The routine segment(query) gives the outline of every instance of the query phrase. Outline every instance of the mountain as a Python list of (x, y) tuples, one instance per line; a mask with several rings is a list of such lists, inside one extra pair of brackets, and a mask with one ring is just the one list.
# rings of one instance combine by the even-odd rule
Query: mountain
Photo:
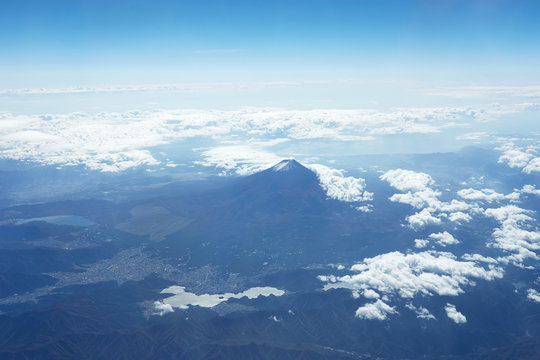
[[(172, 251), (181, 256), (187, 247), (191, 250), (192, 261), (199, 265), (208, 262), (208, 258), (223, 265), (233, 262), (235, 268), (242, 266), (246, 269), (260, 270), (261, 264), (269, 261), (280, 266), (295, 266), (317, 262), (340, 261), (363, 249), (357, 245), (360, 238), (364, 238), (364, 246), (386, 237), (369, 224), (365, 213), (360, 212), (349, 204), (329, 198), (322, 187), (316, 174), (311, 170), (294, 160), (284, 160), (274, 166), (258, 173), (241, 178), (218, 189), (203, 193), (192, 199), (179, 199), (178, 201), (193, 201), (200, 210), (189, 225), (177, 232), (168, 236), (163, 242)], [(242, 253), (255, 253), (247, 259), (238, 260)], [(204, 243), (204, 248), (198, 245)]]
[(285, 212), (290, 216), (292, 212), (301, 211), (309, 213), (317, 213), (325, 206), (336, 203), (328, 200), (326, 194), (320, 185), (316, 174), (295, 160), (284, 160), (274, 166), (263, 171), (241, 179), (223, 192), (226, 210), (220, 208), (216, 209), (225, 213), (230, 213), (232, 209), (236, 210), (240, 216), (266, 216), (278, 215)]

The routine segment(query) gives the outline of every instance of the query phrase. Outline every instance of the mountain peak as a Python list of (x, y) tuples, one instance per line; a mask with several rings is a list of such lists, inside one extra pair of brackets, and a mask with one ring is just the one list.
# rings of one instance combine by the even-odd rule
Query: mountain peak
[(282, 171), (280, 172), (289, 171), (298, 168), (302, 168), (303, 166), (295, 160), (293, 159), (285, 159), (280, 162), (272, 167), (271, 170), (276, 171), (274, 172)]

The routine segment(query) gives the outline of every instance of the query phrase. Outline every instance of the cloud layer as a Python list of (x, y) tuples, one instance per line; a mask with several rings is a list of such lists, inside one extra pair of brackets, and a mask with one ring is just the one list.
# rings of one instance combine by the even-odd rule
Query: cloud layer
[[(216, 110), (175, 110), (131, 111), (122, 113), (14, 115), (9, 113), (0, 113), (0, 157), (18, 160), (26, 160), (55, 165), (84, 165), (92, 169), (103, 171), (120, 171), (142, 165), (155, 165), (159, 162), (150, 151), (153, 147), (193, 137), (202, 137), (223, 141), (283, 139), (300, 140), (322, 139), (334, 141), (370, 141), (381, 135), (435, 133), (450, 127), (462, 126), (478, 119), (480, 111), (470, 108), (433, 107), (429, 108), (397, 108), (387, 111), (368, 109), (346, 110), (290, 110), (250, 108), (226, 111)], [(530, 163), (524, 165), (525, 171), (533, 171), (535, 160), (528, 159)], [(89, 89), (74, 89), (78, 92), (85, 92)], [(128, 91), (140, 91), (136, 87)]]

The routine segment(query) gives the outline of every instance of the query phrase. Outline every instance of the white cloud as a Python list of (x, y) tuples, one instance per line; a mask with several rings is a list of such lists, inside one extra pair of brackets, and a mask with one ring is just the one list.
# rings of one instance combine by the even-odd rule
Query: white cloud
[[(18, 160), (28, 160), (45, 164), (66, 165), (84, 165), (91, 169), (103, 171), (120, 171), (140, 165), (155, 165), (159, 163), (147, 149), (154, 146), (166, 144), (178, 139), (200, 135), (211, 135), (223, 133), (224, 129), (203, 120), (197, 129), (192, 126), (195, 121), (190, 120), (185, 123), (177, 119), (181, 116), (172, 112), (134, 112), (123, 113), (103, 113), (92, 115), (77, 113), (62, 115), (30, 116), (13, 116), (9, 114), (0, 115), (1, 123), (7, 120), (8, 126), (0, 127), (0, 157)], [(17, 122), (18, 126), (13, 126), (13, 121)]]
[(506, 195), (497, 192), (492, 189), (484, 189), (478, 190), (469, 188), (467, 189), (458, 190), (457, 194), (461, 197), (468, 200), (479, 201), (488, 201), (486, 202), (500, 201), (506, 199), (512, 200), (516, 200), (520, 197), (518, 192), (514, 192), (510, 194)]
[(468, 222), (473, 219), (472, 218), (469, 214), (459, 211), (458, 212), (450, 213), (448, 218), (449, 218), (450, 221), (459, 223), (464, 222)]
[(417, 295), (440, 295), (455, 296), (463, 292), (463, 286), (474, 285), (472, 278), (491, 280), (502, 277), (504, 271), (499, 267), (490, 264), (485, 268), (472, 261), (459, 261), (453, 254), (445, 252), (427, 251), (418, 253), (405, 254), (398, 252), (392, 252), (365, 259), (361, 262), (351, 267), (352, 275), (336, 276), (320, 276), (319, 279), (325, 282), (324, 289), (341, 288), (362, 291), (369, 289), (373, 290), (380, 294), (405, 298), (412, 298)]
[(374, 299), (378, 299), (380, 296), (377, 292), (371, 289), (365, 289), (362, 294), (365, 298)]
[(442, 202), (437, 199), (429, 205), (439, 211), (444, 212), (452, 212), (465, 211), (470, 210), (477, 211), (477, 207), (462, 201), (453, 199), (449, 202)]
[(437, 197), (441, 195), (441, 193), (428, 188), (425, 189), (420, 191), (403, 193), (397, 193), (391, 196), (389, 199), (394, 202), (398, 202), (411, 205), (416, 208), (422, 208), (426, 206), (435, 207), (439, 202)]
[(426, 247), (429, 243), (429, 240), (423, 239), (416, 239), (414, 240), (415, 244), (415, 247), (418, 248), (422, 248)]
[(340, 201), (349, 202), (356, 202), (372, 200), (372, 193), (365, 191), (365, 180), (361, 178), (357, 178), (350, 176), (344, 176), (344, 170), (333, 169), (323, 165), (317, 164), (308, 165), (308, 167), (316, 173), (322, 187), (327, 193), (329, 197)]
[(63, 94), (92, 93), (102, 93), (125, 92), (130, 92), (145, 91), (165, 89), (165, 86), (124, 86), (120, 87), (79, 87), (57, 88), (33, 88), (11, 89), (0, 90), (0, 95), (40, 95)]
[(540, 302), (540, 292), (539, 292), (534, 289), (528, 289), (527, 292), (527, 298), (531, 300), (536, 302)]
[(235, 145), (233, 146), (219, 146), (206, 150), (201, 153), (203, 160), (195, 162), (201, 165), (211, 167), (215, 167), (224, 170), (223, 174), (227, 174), (233, 172), (239, 175), (248, 175), (269, 168), (282, 160), (282, 158), (266, 150), (260, 146), (248, 145)]
[(162, 316), (167, 313), (174, 312), (174, 311), (171, 305), (159, 301), (155, 301), (154, 304), (154, 308), (156, 311), (156, 313), (154, 314)]
[(517, 225), (518, 223), (527, 221), (533, 219), (525, 214), (530, 214), (532, 211), (520, 208), (514, 205), (509, 205), (496, 208), (489, 208), (484, 211), (486, 216), (494, 217), (497, 221), (510, 223), (513, 225)]
[(415, 312), (418, 318), (430, 320), (436, 320), (436, 317), (432, 314), (431, 314), (429, 310), (423, 307), (417, 307), (410, 303), (408, 303), (405, 307)]
[[(426, 252), (404, 254), (399, 252), (392, 252), (365, 259), (360, 263), (353, 265), (350, 270), (354, 273), (341, 276), (329, 275), (318, 276), (320, 280), (325, 282), (324, 290), (339, 288), (351, 289), (354, 298), (358, 298), (360, 294), (367, 298), (379, 299), (374, 303), (369, 303), (357, 309), (356, 316), (367, 319), (385, 320), (388, 314), (398, 313), (395, 309), (386, 303), (393, 297), (398, 297), (411, 299), (418, 295), (425, 296), (439, 295), (450, 296), (456, 296), (464, 292), (464, 286), (475, 286), (475, 279), (492, 280), (503, 277), (503, 269), (489, 262), (484, 268), (474, 261), (460, 261), (452, 254), (447, 252), (425, 251)], [(429, 319), (435, 318), (427, 309), (415, 307), (409, 303), (408, 308), (416, 311), (418, 317)]]
[(462, 324), (467, 322), (467, 320), (465, 316), (456, 309), (455, 305), (448, 303), (447, 303), (445, 307), (445, 311), (446, 311), (448, 317), (456, 323), (458, 324)]
[[(288, 137), (296, 139), (306, 139), (327, 138), (345, 141), (366, 141), (373, 140), (373, 135), (386, 134), (413, 133), (428, 133), (439, 132), (443, 127), (456, 126), (458, 122), (467, 117), (466, 113), (457, 109), (443, 108), (410, 108), (408, 109), (395, 109), (389, 112), (383, 112), (369, 109), (347, 110), (308, 110), (304, 111), (286, 110), (255, 110), (248, 114), (251, 126), (267, 133), (286, 133)], [(242, 121), (246, 120), (242, 115), (238, 120)]]
[[(147, 85), (128, 85), (122, 86), (100, 87), (79, 86), (75, 87), (53, 88), (30, 88), (0, 89), (0, 95), (39, 95), (64, 94), (109, 93), (146, 92), (169, 92), (178, 93), (198, 91), (210, 88), (211, 89), (221, 88), (229, 90), (232, 88), (244, 88), (248, 86), (255, 87), (280, 86), (288, 86), (301, 84), (300, 82), (290, 81), (269, 81), (265, 82), (210, 82), (180, 83)], [(210, 49), (197, 51), (194, 53), (204, 54), (241, 52), (241, 49)]]
[(434, 184), (434, 182), (430, 175), (423, 173), (416, 172), (408, 170), (398, 169), (393, 169), (395, 170), (390, 170), (380, 176), (381, 179), (386, 181), (393, 187), (401, 191), (411, 190), (416, 191), (420, 191), (428, 189), (428, 186)]
[(484, 211), (486, 216), (495, 218), (500, 224), (500, 227), (494, 229), (492, 241), (487, 244), (489, 246), (501, 249), (512, 254), (503, 258), (502, 256), (499, 260), (505, 262), (510, 262), (519, 266), (523, 266), (523, 262), (527, 259), (539, 260), (539, 256), (535, 253), (540, 249), (540, 231), (536, 228), (532, 227), (527, 224), (534, 219), (529, 216), (533, 211), (520, 208), (514, 205), (509, 205), (496, 208), (489, 208)]
[(455, 240), (454, 236), (446, 231), (438, 233), (433, 233), (429, 235), (429, 238), (436, 241), (438, 244), (444, 247), (447, 245), (459, 244), (460, 243), (456, 238)]
[[(93, 169), (104, 171), (118, 171), (139, 165), (157, 165), (157, 161), (148, 150), (153, 147), (195, 137), (203, 137), (221, 140), (237, 140), (251, 141), (271, 138), (286, 139), (326, 139), (338, 141), (371, 141), (379, 134), (425, 133), (438, 132), (449, 126), (461, 126), (463, 121), (468, 122), (479, 113), (469, 108), (420, 108), (394, 109), (386, 112), (370, 109), (344, 110), (294, 110), (245, 108), (236, 110), (174, 110), (132, 111), (121, 113), (73, 114), (46, 114), (31, 116), (0, 113), (0, 156), (4, 158), (35, 161), (40, 163), (59, 165), (91, 165)], [(113, 89), (64, 89), (59, 92), (120, 91), (139, 91), (145, 89), (136, 87)], [(533, 161), (523, 166), (525, 171), (536, 171), (537, 163)]]
[(499, 97), (504, 96), (530, 98), (540, 98), (540, 87), (536, 85), (510, 86), (481, 86), (475, 85), (473, 86), (455, 86), (433, 89), (430, 94), (442, 96), (449, 96), (459, 98), (482, 97)]
[(530, 174), (530, 173), (535, 172), (540, 172), (540, 157), (536, 157), (530, 161), (529, 162), (523, 169), (523, 172)]
[(356, 311), (355, 316), (361, 319), (374, 320), (385, 320), (388, 314), (392, 314), (397, 313), (396, 310), (379, 299), (374, 303), (369, 303), (363, 306), (359, 307)]
[(456, 137), (457, 140), (461, 140), (476, 141), (482, 139), (488, 138), (490, 135), (489, 133), (485, 132), (472, 132), (470, 133), (466, 133)]
[(520, 191), (522, 193), (535, 195), (540, 196), (540, 189), (536, 189), (536, 186), (534, 185), (524, 185), (521, 190), (517, 190)]
[(498, 262), (497, 260), (491, 257), (486, 257), (482, 255), (478, 254), (464, 254), (462, 257), (462, 259), (469, 261), (481, 262), (493, 264), (497, 264)]
[(499, 157), (499, 163), (506, 163), (513, 168), (521, 168), (524, 173), (540, 172), (540, 157), (537, 151), (540, 149), (540, 145), (530, 145), (525, 149), (517, 146), (512, 142), (508, 142), (497, 149), (503, 151), (503, 155)]
[(356, 210), (367, 213), (373, 211), (373, 206), (370, 204), (366, 205), (364, 205), (355, 207)]
[(525, 152), (519, 150), (509, 149), (504, 152), (504, 154), (499, 157), (499, 162), (505, 162), (511, 167), (517, 167), (524, 168), (533, 157), (533, 154)]
[(416, 311), (417, 317), (419, 318), (431, 320), (436, 320), (435, 316), (430, 313), (429, 310), (423, 307), (419, 307)]
[(408, 192), (394, 194), (388, 199), (395, 202), (405, 203), (422, 210), (405, 218), (411, 228), (416, 229), (433, 224), (437, 225), (442, 223), (442, 219), (447, 219), (454, 222), (467, 222), (471, 220), (471, 216), (463, 211), (479, 211), (478, 206), (454, 199), (449, 202), (444, 202), (438, 199), (441, 193), (429, 187), (435, 183), (430, 175), (409, 170), (397, 169), (390, 170), (380, 176), (381, 179), (388, 181), (390, 185), (399, 190)]
[(415, 214), (407, 217), (408, 222), (410, 227), (414, 229), (418, 229), (432, 224), (436, 225), (441, 224), (441, 219), (437, 217), (433, 216), (432, 212), (426, 208)]

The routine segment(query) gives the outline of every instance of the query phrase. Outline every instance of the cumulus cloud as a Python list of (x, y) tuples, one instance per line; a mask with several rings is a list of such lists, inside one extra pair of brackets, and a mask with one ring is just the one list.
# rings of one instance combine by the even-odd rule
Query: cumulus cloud
[(417, 307), (412, 304), (413, 303), (408, 303), (405, 307), (415, 312), (418, 318), (429, 320), (436, 320), (436, 317), (432, 314), (431, 314), (429, 310), (423, 307)]
[(497, 264), (498, 262), (497, 260), (491, 257), (487, 257), (479, 254), (464, 254), (462, 257), (462, 259), (470, 261), (481, 262), (493, 264)]
[(365, 298), (373, 299), (377, 299), (381, 296), (378, 293), (371, 289), (365, 289), (362, 294)]
[(365, 180), (361, 178), (357, 178), (344, 175), (344, 170), (333, 169), (323, 165), (317, 164), (307, 165), (311, 169), (316, 173), (320, 182), (321, 186), (327, 193), (329, 197), (340, 201), (349, 202), (356, 202), (372, 200), (373, 193), (365, 191)]
[[(465, 286), (475, 286), (475, 279), (492, 280), (503, 277), (503, 269), (490, 262), (485, 266), (481, 266), (475, 261), (476, 257), (472, 256), (470, 261), (460, 261), (452, 254), (447, 252), (425, 251), (426, 252), (404, 254), (400, 252), (392, 252), (365, 259), (360, 263), (353, 265), (350, 270), (354, 273), (341, 276), (329, 275), (323, 275), (318, 278), (325, 283), (323, 290), (338, 288), (351, 289), (354, 298), (359, 298), (360, 294), (367, 298), (378, 299), (373, 303), (365, 304), (357, 309), (356, 316), (365, 319), (373, 319), (382, 320), (386, 319), (388, 314), (398, 313), (396, 309), (386, 303), (393, 297), (411, 299), (417, 296), (430, 296), (435, 295), (456, 296), (464, 292)], [(434, 319), (433, 315), (425, 308), (416, 308), (409, 302), (408, 308), (415, 311), (418, 317), (428, 319)]]
[(380, 176), (381, 179), (387, 181), (390, 185), (398, 190), (403, 191), (412, 190), (416, 191), (420, 191), (428, 189), (428, 186), (434, 184), (434, 182), (430, 175), (423, 173), (416, 172), (408, 170), (400, 169), (393, 169), (395, 170), (390, 170)]
[(408, 222), (410, 227), (416, 229), (424, 227), (428, 225), (436, 225), (441, 224), (441, 218), (434, 216), (430, 210), (426, 208), (415, 214), (407, 217)]
[(468, 222), (472, 220), (472, 218), (469, 214), (459, 211), (458, 212), (450, 213), (448, 217), (450, 221), (459, 223)]
[(429, 235), (429, 238), (435, 241), (440, 245), (444, 247), (448, 245), (458, 244), (460, 243), (456, 238), (455, 240), (454, 236), (446, 231), (438, 233), (433, 233)]
[(461, 197), (468, 200), (479, 201), (484, 201), (488, 202), (499, 201), (506, 199), (511, 200), (519, 200), (519, 192), (514, 192), (507, 195), (502, 194), (497, 192), (492, 189), (484, 189), (478, 190), (470, 188), (466, 189), (458, 190), (457, 194)]
[(426, 247), (429, 243), (429, 240), (423, 239), (416, 239), (414, 240), (415, 244), (415, 247), (418, 248), (422, 248)]
[(393, 314), (398, 312), (394, 308), (388, 305), (379, 299), (374, 303), (369, 303), (363, 306), (359, 307), (356, 311), (355, 316), (361, 319), (372, 320), (385, 320), (388, 314)]
[(528, 289), (527, 292), (527, 298), (531, 300), (536, 302), (540, 302), (540, 292), (539, 292), (534, 289)]
[(429, 240), (427, 239), (415, 239), (415, 248), (424, 248), (429, 244), (430, 240), (434, 241), (441, 246), (445, 247), (449, 245), (459, 244), (460, 242), (451, 234), (446, 231), (443, 232), (433, 233), (428, 236)]
[(528, 165), (529, 161), (535, 156), (533, 154), (518, 150), (513, 149), (509, 149), (504, 152), (505, 153), (499, 157), (499, 162), (505, 162), (511, 167), (516, 167), (523, 168)]
[(509, 167), (516, 168), (521, 168), (524, 173), (540, 172), (540, 158), (539, 153), (540, 145), (531, 145), (526, 148), (518, 147), (512, 142), (508, 142), (497, 149), (503, 152), (498, 161), (501, 163), (506, 163)]
[(540, 249), (540, 230), (527, 224), (534, 220), (530, 215), (532, 211), (520, 208), (514, 205), (509, 205), (496, 208), (489, 208), (484, 211), (485, 215), (493, 218), (499, 222), (500, 227), (494, 229), (492, 240), (487, 245), (500, 249), (511, 254), (505, 257), (501, 257), (499, 260), (505, 262), (510, 262), (519, 266), (523, 266), (523, 262), (528, 259), (538, 260), (539, 258), (536, 252)]
[(425, 173), (416, 172), (409, 170), (395, 169), (388, 171), (379, 177), (380, 179), (385, 180), (393, 187), (399, 190), (408, 192), (394, 194), (388, 199), (394, 202), (404, 203), (421, 210), (414, 214), (407, 217), (407, 222), (411, 228), (418, 229), (427, 225), (437, 224), (441, 224), (443, 218), (455, 222), (467, 222), (471, 220), (471, 216), (463, 211), (479, 211), (478, 206), (454, 199), (449, 202), (444, 202), (439, 199), (442, 193), (429, 187), (435, 184), (431, 176)]
[(155, 300), (154, 305), (155, 314), (158, 315), (162, 316), (167, 313), (174, 312), (174, 311), (171, 305), (169, 304), (164, 303), (160, 301), (156, 301)]
[(509, 205), (496, 208), (489, 208), (485, 210), (485, 215), (495, 218), (498, 222), (506, 222), (513, 225), (531, 220), (533, 219), (528, 216), (532, 211), (520, 208), (515, 205)]
[(535, 157), (523, 168), (523, 172), (530, 174), (530, 173), (535, 172), (540, 172), (540, 157)]
[(448, 317), (456, 323), (459, 324), (463, 324), (467, 322), (467, 320), (465, 316), (456, 309), (455, 305), (448, 303), (447, 303), (445, 307), (445, 311), (446, 311)]
[(394, 202), (398, 202), (411, 205), (416, 208), (422, 208), (428, 206), (433, 207), (439, 203), (438, 197), (441, 193), (428, 188), (420, 191), (413, 192), (409, 191), (406, 193), (398, 193), (391, 196), (390, 200)]
[(472, 210), (473, 211), (479, 211), (478, 207), (462, 201), (453, 199), (449, 202), (442, 202), (438, 200), (430, 204), (430, 206), (439, 211), (449, 213)]
[(537, 189), (535, 185), (524, 185), (521, 190), (517, 190), (520, 192), (526, 194), (530, 194), (538, 196), (540, 196), (540, 189)]
[(355, 207), (355, 209), (361, 212), (366, 212), (364, 213), (372, 212), (373, 210), (373, 206), (370, 204), (366, 205), (364, 205)]
[(428, 251), (424, 252), (405, 254), (398, 252), (392, 252), (365, 259), (360, 263), (351, 266), (352, 275), (337, 276), (331, 275), (318, 277), (325, 283), (324, 289), (343, 288), (360, 291), (364, 291), (370, 289), (380, 294), (405, 298), (412, 298), (417, 295), (440, 295), (455, 296), (462, 293), (464, 286), (474, 285), (473, 279), (493, 280), (502, 277), (503, 269), (489, 263), (485, 268), (472, 261), (460, 261), (452, 254), (447, 252)]

